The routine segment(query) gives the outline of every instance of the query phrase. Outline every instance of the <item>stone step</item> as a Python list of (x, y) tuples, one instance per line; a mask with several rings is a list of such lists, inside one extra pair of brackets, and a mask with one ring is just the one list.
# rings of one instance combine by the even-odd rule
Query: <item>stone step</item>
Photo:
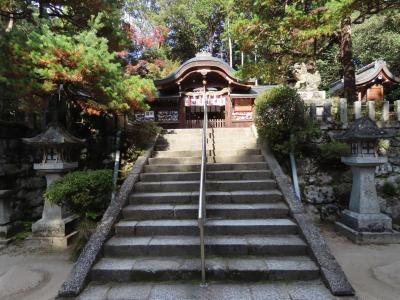
[[(237, 171), (213, 171), (207, 172), (207, 180), (243, 180), (264, 179), (268, 179), (272, 177), (272, 174), (270, 170), (243, 170), (239, 172)], [(200, 172), (165, 172), (163, 173), (142, 173), (140, 176), (140, 180), (145, 182), (158, 181), (175, 181), (200, 180)]]
[[(237, 134), (227, 136), (209, 135), (207, 137), (207, 144), (227, 144), (231, 143), (234, 144), (239, 144), (256, 143), (256, 138), (248, 136), (244, 136), (239, 133), (235, 133)], [(159, 136), (157, 143), (164, 144), (162, 143), (171, 144), (185, 142), (193, 144), (199, 143), (200, 145), (202, 142), (202, 136), (174, 135), (165, 135), (163, 136)]]
[[(191, 142), (184, 140), (180, 141), (173, 143), (163, 143), (159, 142), (155, 145), (154, 150), (157, 151), (182, 151), (201, 150), (202, 146), (201, 141), (195, 142)], [(231, 143), (207, 144), (207, 150), (223, 151), (228, 149), (230, 150), (234, 150), (253, 149), (258, 147), (257, 142), (237, 142)]]
[[(208, 128), (207, 130), (207, 134), (222, 135), (239, 134), (237, 133), (253, 136), (253, 134), (250, 128)], [(203, 131), (203, 129), (197, 128), (193, 129), (168, 129), (161, 132), (162, 135), (175, 135), (179, 136), (186, 135), (201, 135)]]
[[(249, 191), (243, 190), (245, 191), (219, 192), (207, 192), (206, 201), (207, 205), (213, 203), (252, 203), (250, 204), (259, 203), (268, 203), (282, 201), (282, 195), (280, 191), (274, 190)], [(198, 204), (199, 198), (199, 192), (164, 192), (158, 193), (154, 192), (144, 193), (135, 193), (130, 196), (130, 204), (163, 204), (167, 203), (180, 204), (184, 203), (186, 204), (190, 203), (194, 204)]]
[[(207, 204), (207, 217), (212, 218), (220, 218), (239, 219), (244, 218), (248, 219), (273, 218), (283, 218), (288, 216), (289, 210), (286, 204), (277, 202), (279, 203), (247, 204)], [(177, 205), (173, 204), (153, 204), (131, 205), (133, 204), (126, 206), (123, 210), (123, 218), (127, 220), (170, 219), (196, 219), (198, 215), (198, 204), (181, 204)]]
[(196, 299), (211, 300), (295, 300), (303, 299), (312, 300), (356, 300), (357, 297), (335, 297), (331, 293), (320, 279), (303, 281), (301, 277), (299, 280), (286, 280), (282, 282), (270, 280), (266, 280), (257, 282), (252, 282), (247, 280), (237, 281), (208, 281), (208, 286), (204, 287), (200, 286), (198, 279), (187, 281), (156, 281), (134, 282), (111, 282), (107, 283), (101, 282), (91, 282), (79, 297), (78, 300), (108, 299), (106, 300), (126, 300), (130, 299), (165, 300), (192, 300)]
[[(214, 171), (222, 171), (233, 170), (237, 171), (246, 170), (264, 170), (268, 169), (268, 165), (264, 162), (250, 162), (252, 163), (246, 162), (248, 163), (233, 163), (229, 164), (225, 163), (207, 163), (207, 172)], [(164, 165), (145, 165), (143, 170), (147, 173), (170, 172), (191, 172), (195, 171), (200, 172), (200, 164), (166, 164)]]
[[(274, 255), (281, 256), (302, 255), (306, 255), (307, 245), (298, 235), (273, 235), (269, 236), (265, 235), (246, 235), (244, 236), (206, 236), (205, 241), (205, 245), (207, 256), (218, 255), (228, 256), (265, 255)], [(192, 236), (175, 235), (171, 236), (156, 236), (134, 237), (113, 237), (107, 241), (104, 247), (104, 252), (105, 256), (117, 257), (148, 256), (191, 256), (198, 257), (199, 253), (200, 240), (198, 236)]]
[[(206, 260), (206, 270), (207, 280), (247, 280), (251, 281), (294, 280), (310, 280), (318, 278), (319, 274), (319, 270), (315, 263), (309, 258), (305, 256), (299, 256), (277, 257), (272, 256), (270, 257), (237, 257), (233, 258), (211, 257)], [(200, 259), (196, 258), (172, 257), (146, 257), (124, 258), (111, 258), (107, 257), (101, 259), (93, 268), (91, 272), (92, 279), (96, 281), (103, 282), (113, 281), (117, 282), (140, 281), (151, 281), (156, 280), (160, 281), (177, 280), (197, 280), (201, 277)]]
[[(261, 155), (244, 155), (240, 156), (212, 156), (207, 158), (207, 162), (212, 163), (229, 163), (252, 162), (263, 162), (265, 158)], [(160, 158), (149, 158), (149, 164), (152, 165), (156, 164), (157, 165), (162, 164), (160, 165), (171, 164), (182, 164), (201, 163), (201, 157), (175, 157), (177, 158), (169, 157), (162, 157)]]
[[(292, 221), (288, 219), (216, 219), (208, 218), (205, 224), (205, 232), (206, 236), (217, 235), (257, 235), (293, 234), (297, 234), (297, 225)], [(178, 235), (186, 235), (199, 236), (198, 220), (177, 220), (171, 219), (169, 220), (144, 220), (140, 221), (132, 220), (122, 220), (115, 225), (116, 236), (135, 236)]]
[[(206, 182), (206, 187), (207, 191), (227, 191), (250, 190), (267, 190), (276, 188), (276, 184), (275, 180), (269, 179), (263, 180), (230, 180), (212, 181), (210, 180)], [(172, 192), (179, 191), (183, 192), (188, 191), (199, 191), (199, 181), (164, 181), (162, 182), (140, 182), (136, 183), (135, 188), (135, 192)]]
[[(244, 149), (232, 150), (228, 149), (224, 150), (216, 150), (208, 149), (207, 151), (207, 155), (210, 156), (230, 156), (253, 155), (259, 155), (261, 151), (260, 150), (260, 149), (255, 148), (253, 149)], [(201, 157), (201, 150), (189, 150), (185, 151), (156, 151), (153, 153), (153, 157), (159, 158), (164, 157)]]

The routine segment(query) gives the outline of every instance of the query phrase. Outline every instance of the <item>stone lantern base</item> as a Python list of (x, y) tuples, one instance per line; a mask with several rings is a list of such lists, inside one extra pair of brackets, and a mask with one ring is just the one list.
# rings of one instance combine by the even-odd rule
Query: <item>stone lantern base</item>
[(51, 220), (41, 219), (32, 225), (32, 235), (26, 240), (29, 244), (37, 246), (48, 246), (52, 248), (64, 249), (68, 247), (73, 239), (77, 233), (76, 229), (78, 221), (78, 217), (76, 215), (72, 215), (62, 219), (56, 220)]
[(349, 209), (344, 210), (340, 221), (336, 223), (336, 228), (352, 241), (358, 244), (377, 244), (400, 243), (400, 233), (392, 229), (392, 219), (388, 216), (380, 212), (375, 185), (375, 167), (388, 161), (386, 157), (343, 157), (342, 162), (351, 166), (353, 177), (352, 191), (349, 205)]
[(374, 232), (358, 231), (348, 226), (341, 222), (336, 222), (335, 227), (336, 229), (353, 242), (357, 244), (387, 244), (400, 243), (400, 232), (393, 230), (381, 232)]
[[(32, 225), (32, 236), (27, 239), (27, 242), (36, 246), (46, 246), (60, 249), (67, 248), (73, 238), (77, 232), (76, 230), (78, 221), (78, 216), (72, 215), (59, 206), (45, 201), (42, 216), (43, 217)], [(51, 183), (62, 175), (76, 168), (78, 163), (62, 163), (56, 163), (34, 164), (34, 169), (45, 175), (47, 183), (47, 187), (49, 187)]]

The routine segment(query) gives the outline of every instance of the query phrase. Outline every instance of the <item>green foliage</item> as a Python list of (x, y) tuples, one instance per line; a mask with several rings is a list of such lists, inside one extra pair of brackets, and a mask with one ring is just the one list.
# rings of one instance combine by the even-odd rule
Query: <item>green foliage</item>
[(391, 197), (397, 196), (398, 194), (398, 192), (394, 184), (390, 182), (386, 181), (383, 185), (381, 189), (383, 194), (386, 196)]
[(362, 64), (365, 65), (378, 59), (384, 59), (388, 64), (390, 69), (396, 74), (400, 74), (400, 67), (399, 63), (400, 59), (400, 54), (398, 50), (400, 47), (400, 33), (398, 29), (400, 26), (400, 12), (388, 12), (387, 14), (373, 16), (361, 24), (353, 25), (353, 49), (355, 58)]
[(160, 127), (158, 127), (156, 122), (150, 121), (146, 121), (140, 124), (136, 124), (129, 128), (126, 133), (126, 137), (124, 138), (123, 153), (121, 163), (121, 178), (126, 178), (134, 163), (139, 156), (142, 155), (144, 150), (148, 147), (150, 143), (156, 135), (156, 134), (160, 132)]
[[(348, 40), (339, 38), (342, 27), (341, 21), (349, 16), (353, 16), (353, 21), (360, 22), (379, 12), (395, 8), (399, 8), (400, 4), (399, 0), (371, 1), (347, 0), (333, 0), (311, 1), (298, 0), (282, 2), (277, 0), (263, 1), (239, 0), (231, 0), (229, 14), (232, 21), (230, 32), (241, 50), (245, 52), (253, 52), (257, 50), (259, 60), (267, 64), (274, 64), (278, 63), (280, 67), (275, 70), (276, 78), (290, 80), (287, 73), (287, 68), (297, 62), (315, 60), (321, 56), (319, 65), (323, 70), (322, 86), (326, 89), (331, 79), (338, 80), (337, 74), (341, 74), (346, 65), (337, 67), (323, 61), (338, 61), (337, 51), (340, 47), (331, 45), (339, 45)], [(341, 47), (343, 51), (343, 57), (351, 57), (351, 47)], [(394, 31), (398, 26), (392, 26)], [(374, 39), (369, 39), (372, 44)], [(381, 43), (383, 48), (386, 43)], [(269, 68), (265, 68), (267, 73)]]
[(80, 216), (88, 219), (97, 220), (104, 212), (110, 202), (112, 189), (112, 170), (96, 170), (94, 171), (78, 171), (72, 172), (60, 178), (52, 183), (44, 194), (45, 199), (52, 203), (67, 207), (72, 212)]
[(18, 241), (22, 241), (24, 240), (32, 234), (31, 227), (32, 229), (32, 222), (28, 221), (25, 221), (21, 223), (22, 230), (15, 235), (15, 239)]
[(390, 147), (390, 141), (386, 139), (379, 139), (377, 148), (379, 153), (383, 155), (386, 155), (388, 150)]
[(342, 77), (342, 68), (340, 60), (340, 50), (338, 45), (334, 45), (329, 48), (321, 54), (316, 62), (317, 63), (317, 67), (321, 75), (321, 83), (320, 88), (324, 90), (329, 90), (330, 85), (337, 80)]
[[(164, 0), (152, 1), (140, 0), (134, 1), (128, 0), (126, 5), (128, 14), (132, 16), (134, 20), (137, 36), (145, 33), (154, 32), (154, 29), (163, 29), (165, 36), (165, 44), (157, 43), (157, 47), (166, 50), (168, 58), (183, 61), (192, 58), (195, 54), (201, 50), (207, 49), (214, 54), (219, 53), (221, 49), (221, 34), (223, 30), (226, 9), (226, 1), (218, 0)], [(150, 42), (147, 37), (145, 42)]]
[(341, 157), (349, 155), (351, 153), (349, 145), (345, 143), (334, 141), (328, 143), (320, 145), (320, 162), (325, 165), (337, 166), (337, 165), (341, 163)]
[(292, 146), (298, 149), (300, 145), (310, 140), (319, 136), (319, 130), (310, 122), (305, 117), (305, 111), (304, 104), (295, 90), (287, 86), (280, 86), (266, 91), (258, 96), (255, 101), (256, 119), (256, 126), (261, 137), (266, 138), (274, 151), (283, 154), (287, 154)]
[(53, 32), (47, 24), (43, 25), (40, 31), (31, 33), (28, 42), (30, 49), (30, 57), (34, 68), (33, 70), (41, 84), (42, 93), (54, 93), (58, 88), (59, 84), (71, 85), (75, 89), (85, 91), (86, 96), (79, 99), (85, 107), (90, 107), (102, 111), (124, 111), (131, 108), (140, 109), (147, 109), (145, 98), (150, 99), (155, 95), (155, 88), (151, 80), (141, 78), (137, 76), (129, 76), (124, 74), (121, 66), (116, 60), (115, 53), (109, 52), (107, 40), (97, 35), (98, 31), (102, 26), (100, 22), (100, 16), (92, 21), (90, 28), (72, 36)]
[(160, 132), (160, 127), (158, 127), (157, 123), (153, 121), (144, 121), (143, 123), (135, 125), (128, 130), (129, 139), (131, 143), (140, 148), (145, 149), (156, 135), (156, 134)]
[[(353, 26), (353, 52), (357, 62), (361, 65), (365, 65), (379, 59), (384, 59), (387, 63), (391, 71), (396, 75), (400, 75), (400, 54), (398, 50), (400, 46), (400, 33), (398, 29), (400, 25), (400, 13), (397, 11), (391, 11), (384, 14), (374, 16), (362, 23)], [(396, 86), (385, 88), (385, 96), (386, 100), (392, 101), (400, 99), (400, 87)]]

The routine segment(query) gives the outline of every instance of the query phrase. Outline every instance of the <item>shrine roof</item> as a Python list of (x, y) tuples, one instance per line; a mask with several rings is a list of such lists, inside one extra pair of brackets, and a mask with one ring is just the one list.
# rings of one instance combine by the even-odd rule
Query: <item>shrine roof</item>
[[(356, 71), (356, 85), (359, 86), (374, 82), (375, 79), (382, 75), (389, 81), (396, 83), (400, 83), (400, 78), (396, 76), (389, 70), (387, 65), (384, 60), (377, 60), (372, 63), (365, 66), (361, 68)], [(334, 93), (343, 89), (344, 85), (344, 81), (343, 78), (331, 84), (329, 92)], [(383, 78), (378, 78), (381, 79)]]
[(167, 76), (161, 79), (153, 81), (158, 89), (162, 89), (163, 87), (172, 85), (177, 84), (192, 68), (198, 72), (205, 70), (212, 72), (218, 71), (222, 73), (227, 81), (228, 80), (234, 84), (240, 86), (244, 88), (249, 89), (252, 84), (248, 82), (244, 82), (234, 76), (235, 70), (231, 67), (224, 61), (220, 58), (214, 57), (209, 53), (199, 53), (193, 58), (188, 60), (181, 65), (173, 72)]
[(76, 146), (81, 145), (86, 141), (76, 137), (71, 134), (58, 124), (52, 124), (48, 125), (50, 126), (43, 132), (31, 138), (24, 138), (23, 141), (28, 144), (39, 146)]
[(386, 138), (391, 136), (387, 131), (378, 127), (374, 121), (367, 117), (363, 117), (354, 121), (354, 123), (350, 125), (349, 129), (343, 133), (336, 135), (334, 139), (346, 141), (367, 140), (374, 140), (382, 138)]

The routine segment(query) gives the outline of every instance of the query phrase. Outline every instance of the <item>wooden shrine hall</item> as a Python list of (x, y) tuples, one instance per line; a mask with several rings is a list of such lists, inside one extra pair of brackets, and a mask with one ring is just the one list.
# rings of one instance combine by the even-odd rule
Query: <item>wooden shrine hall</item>
[[(390, 85), (396, 84), (400, 84), (400, 78), (396, 76), (389, 70), (387, 65), (385, 61), (381, 60), (377, 60), (372, 63), (367, 65), (360, 69), (356, 71), (356, 85), (358, 97), (358, 101), (380, 101), (384, 100), (384, 89)], [(333, 95), (339, 95), (342, 93), (344, 85), (343, 78), (331, 84), (329, 92)]]
[(158, 93), (157, 97), (151, 105), (151, 111), (145, 113), (145, 119), (152, 119), (158, 122), (164, 128), (201, 128), (204, 113), (203, 109), (204, 99), (207, 98), (208, 110), (209, 127), (246, 127), (251, 125), (253, 121), (254, 111), (254, 102), (256, 95), (268, 88), (265, 86), (257, 86), (252, 82), (245, 82), (241, 81), (234, 76), (234, 70), (227, 63), (222, 60), (212, 56), (208, 53), (200, 53), (193, 58), (185, 62), (172, 73), (166, 77), (159, 80), (154, 80)]

